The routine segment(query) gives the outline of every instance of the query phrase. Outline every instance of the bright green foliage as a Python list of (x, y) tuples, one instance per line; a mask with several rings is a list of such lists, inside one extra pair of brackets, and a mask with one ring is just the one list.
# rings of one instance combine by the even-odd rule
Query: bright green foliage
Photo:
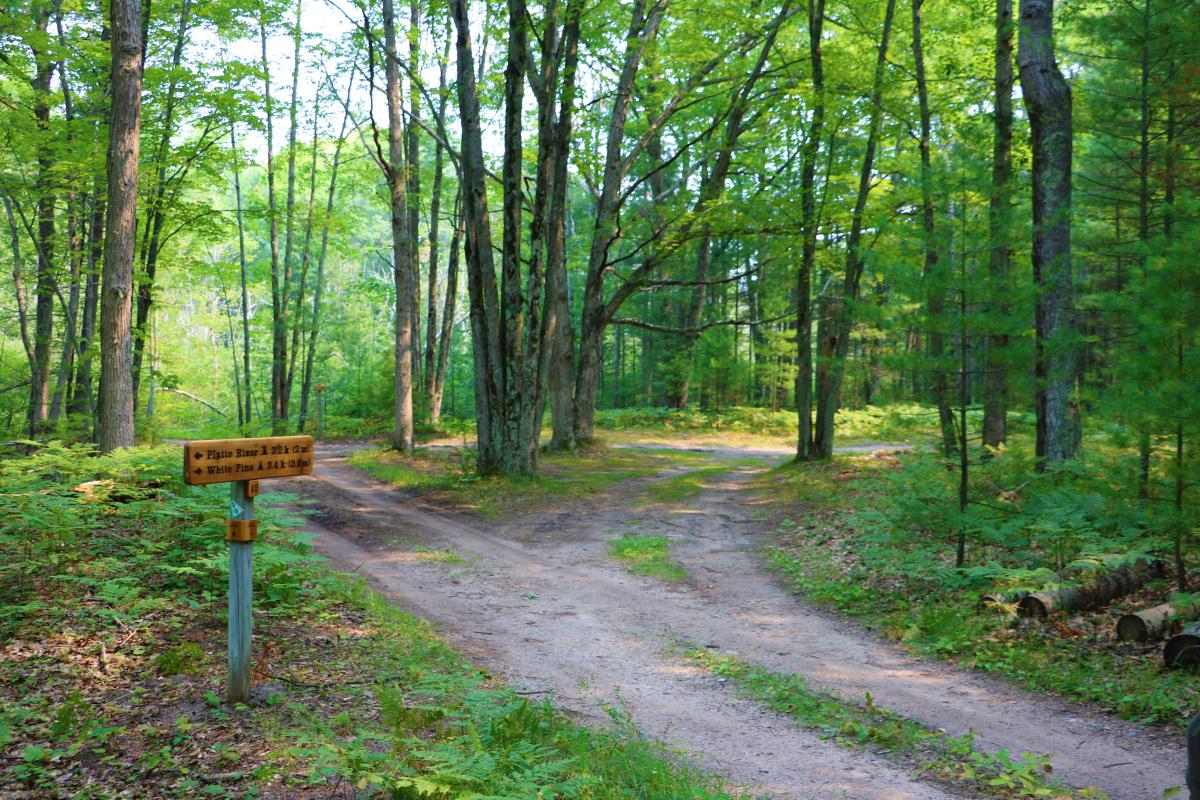
[[(1066, 577), (1109, 569), (1142, 553), (1169, 550), (1167, 538), (1156, 538), (1141, 527), (1146, 512), (1122, 488), (1119, 462), (1080, 467), (1074, 474), (1038, 473), (1012, 448), (973, 472), (972, 505), (960, 515), (954, 502), (955, 476), (933, 455), (905, 454), (894, 462), (844, 459), (829, 467), (787, 467), (762, 481), (771, 492), (783, 490), (817, 511), (782, 526), (780, 544), (768, 552), (771, 563), (807, 598), (839, 608), (921, 652), (1010, 676), (1026, 686), (1093, 702), (1133, 719), (1181, 724), (1200, 700), (1193, 676), (1161, 671), (1156, 654), (1144, 655), (1112, 640), (1115, 617), (1098, 621), (1103, 628), (1066, 636), (1047, 626), (1014, 627), (1011, 613), (983, 608), (979, 598), (984, 593), (1052, 586)], [(954, 569), (954, 536), (964, 525), (967, 532), (967, 567)], [(1156, 587), (1165, 599), (1169, 588), (1162, 583)]]

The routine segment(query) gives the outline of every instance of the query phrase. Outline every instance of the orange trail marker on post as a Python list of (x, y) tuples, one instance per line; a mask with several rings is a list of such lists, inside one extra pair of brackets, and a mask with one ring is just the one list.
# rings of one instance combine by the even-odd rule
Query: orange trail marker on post
[(313, 467), (313, 437), (304, 435), (246, 439), (204, 440), (184, 444), (183, 466), (185, 483), (195, 485), (231, 482), (230, 512), (226, 535), (229, 550), (228, 671), (226, 702), (231, 705), (249, 701), (251, 680), (252, 586), (253, 543), (257, 536), (258, 521), (254, 519), (254, 498), (259, 494), (259, 479), (311, 474)]

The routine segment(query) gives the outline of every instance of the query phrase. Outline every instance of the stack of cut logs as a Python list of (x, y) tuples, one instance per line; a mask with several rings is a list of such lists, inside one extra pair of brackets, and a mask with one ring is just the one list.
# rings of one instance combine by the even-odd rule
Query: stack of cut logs
[[(1039, 591), (1026, 590), (982, 596), (985, 604), (1015, 604), (1020, 617), (1042, 619), (1057, 611), (1075, 611), (1097, 608), (1140, 589), (1151, 581), (1166, 577), (1165, 565), (1159, 560), (1139, 558), (1124, 564), (1113, 571), (1090, 576), (1072, 584)], [(1200, 603), (1177, 608), (1168, 602), (1124, 615), (1117, 622), (1117, 636), (1122, 641), (1147, 642), (1161, 638), (1177, 627), (1178, 623), (1200, 617)], [(1168, 667), (1200, 667), (1200, 622), (1192, 622), (1167, 640), (1164, 649), (1164, 659)]]

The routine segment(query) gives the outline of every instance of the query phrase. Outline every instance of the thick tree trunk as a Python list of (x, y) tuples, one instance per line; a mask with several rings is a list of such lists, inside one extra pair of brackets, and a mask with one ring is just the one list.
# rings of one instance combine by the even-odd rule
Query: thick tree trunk
[(496, 365), (500, 362), (500, 329), (497, 290), (486, 190), (479, 102), (477, 92), (466, 0), (451, 0), (450, 7), (456, 30), (457, 88), (462, 135), (460, 183), (463, 197), (463, 220), (470, 314), (473, 346), (475, 406), (479, 470), (485, 474), (498, 469), (492, 425), (493, 416), (502, 413), (501, 376)]
[(1164, 563), (1156, 560), (1140, 559), (1114, 571), (1087, 579), (1079, 585), (1064, 587), (1056, 590), (1035, 592), (1021, 599), (1018, 608), (1022, 617), (1044, 618), (1057, 611), (1069, 611), (1096, 608), (1138, 590), (1150, 581), (1160, 579), (1165, 575)]
[(866, 146), (860, 171), (857, 195), (851, 218), (851, 226), (847, 243), (846, 266), (841, 295), (828, 310), (828, 322), (824, 325), (825, 335), (820, 337), (821, 357), (818, 367), (817, 419), (814, 440), (815, 456), (822, 459), (832, 458), (835, 416), (839, 404), (852, 323), (853, 304), (857, 301), (864, 260), (861, 243), (864, 215), (872, 183), (874, 159), (882, 122), (882, 92), (887, 63), (887, 54), (896, 0), (887, 1), (874, 72)]
[(402, 90), (399, 68), (394, 0), (383, 0), (383, 17), (385, 40), (388, 119), (388, 161), (386, 173), (390, 191), (390, 199), (395, 297), (394, 342), (395, 373), (394, 378), (394, 427), (391, 444), (401, 453), (412, 453), (414, 446), (412, 387), (413, 371), (413, 324), (411, 246), (406, 192), (407, 186), (402, 109)]
[(985, 358), (985, 394), (982, 439), (985, 448), (998, 448), (1007, 440), (1008, 374), (1009, 367), (1007, 321), (1012, 309), (1006, 297), (1011, 290), (1011, 247), (1009, 242), (1011, 209), (1012, 137), (1013, 112), (1012, 105), (1013, 74), (1012, 63), (1013, 30), (1012, 0), (996, 0), (995, 36), (992, 178), (988, 212), (990, 249), (988, 263), (988, 273), (993, 297), (999, 298), (994, 307), (994, 316), (1000, 316), (999, 329), (989, 333)]
[(577, 372), (574, 393), (573, 423), (575, 444), (583, 444), (592, 441), (597, 390), (602, 362), (603, 334), (608, 321), (605, 314), (604, 275), (609, 250), (619, 236), (616, 224), (623, 162), (622, 145), (634, 84), (646, 47), (656, 36), (665, 11), (663, 4), (654, 3), (647, 14), (645, 0), (635, 0), (633, 7), (622, 68), (615, 89), (607, 133), (604, 168), (590, 250), (581, 321)]
[(1032, 131), (1033, 175), (1033, 270), (1038, 292), (1036, 309), (1037, 453), (1040, 466), (1053, 465), (1076, 457), (1082, 435), (1076, 389), (1079, 368), (1076, 335), (1071, 249), (1072, 102), (1070, 89), (1056, 64), (1053, 43), (1053, 0), (1021, 0), (1018, 45), (1018, 64), (1023, 96)]
[(102, 453), (134, 444), (134, 400), (132, 389), (131, 313), (135, 238), (142, 74), (142, 36), (140, 4), (137, 0), (113, 0), (111, 4), (112, 52), (112, 107), (107, 165), (108, 175), (108, 207), (101, 302), (101, 368), (98, 416), (98, 442)]
[(931, 147), (931, 118), (925, 69), (921, 30), (921, 19), (923, 0), (912, 0), (912, 43), (920, 120), (921, 196), (924, 260), (922, 279), (926, 287), (926, 319), (929, 360), (932, 372), (931, 383), (938, 415), (944, 456), (953, 456), (957, 449), (954, 419), (950, 404), (948, 372), (945, 365), (944, 302), (944, 280), (940, 270), (932, 182)]

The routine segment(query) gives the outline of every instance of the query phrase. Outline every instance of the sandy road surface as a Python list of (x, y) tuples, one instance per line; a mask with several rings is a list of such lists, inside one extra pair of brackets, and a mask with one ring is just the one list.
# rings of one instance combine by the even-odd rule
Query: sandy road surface
[[(684, 748), (707, 770), (774, 797), (885, 800), (957, 797), (956, 791), (924, 782), (885, 758), (840, 747), (737, 695), (728, 685), (669, 654), (669, 643), (684, 640), (716, 648), (776, 671), (801, 674), (812, 684), (857, 700), (870, 691), (876, 703), (955, 734), (975, 729), (979, 748), (1053, 754), (1056, 773), (1073, 786), (1098, 786), (1117, 800), (1150, 800), (1183, 780), (1182, 738), (1089, 712), (1066, 702), (1024, 693), (967, 671), (920, 661), (848, 623), (805, 604), (778, 585), (761, 567), (758, 514), (743, 485), (756, 470), (740, 465), (706, 485), (704, 496), (670, 507), (638, 506), (631, 497), (612, 497), (496, 523), (448, 515), (413, 503), (344, 463), (348, 449), (326, 448), (314, 478), (288, 481), (315, 502), (318, 512), (310, 523), (317, 549), (347, 569), (355, 570), (395, 602), (438, 623), (451, 641), (489, 669), (530, 690), (553, 690), (557, 704), (577, 714), (601, 717), (600, 703), (620, 699), (644, 732)], [(665, 534), (692, 580), (673, 587), (630, 575), (608, 557), (608, 540), (628, 531)], [(415, 547), (450, 549), (468, 559), (464, 565), (435, 564), (413, 552)]]

